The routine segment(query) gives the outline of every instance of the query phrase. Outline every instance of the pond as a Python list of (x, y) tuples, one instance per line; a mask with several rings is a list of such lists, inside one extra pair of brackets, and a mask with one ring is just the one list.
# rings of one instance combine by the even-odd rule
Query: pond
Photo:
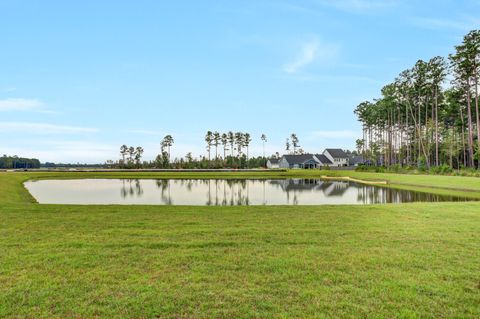
[(249, 179), (245, 180), (235, 179), (77, 179), (73, 180), (43, 180), (26, 182), (25, 186), (37, 201), (42, 204), (79, 204), (88, 205), (92, 204), (155, 205), (191, 205), (214, 206), (261, 205), (320, 205), (396, 203), (417, 202), (461, 201), (468, 199), (458, 197), (437, 195), (426, 193), (374, 186), (345, 181), (337, 181), (317, 179), (280, 179), (258, 180)]

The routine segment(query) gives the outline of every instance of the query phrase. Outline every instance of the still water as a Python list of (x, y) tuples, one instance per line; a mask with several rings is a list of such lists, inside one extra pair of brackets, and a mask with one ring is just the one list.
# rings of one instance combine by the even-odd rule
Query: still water
[(388, 203), (455, 201), (462, 201), (466, 199), (450, 196), (442, 196), (426, 193), (393, 189), (350, 182), (315, 179), (282, 179), (260, 180), (216, 179), (78, 179), (74, 180), (43, 180), (26, 182), (25, 186), (39, 203), (48, 204), (89, 204), (186, 205), (218, 206), (255, 205), (312, 205), (335, 204), (365, 204)]

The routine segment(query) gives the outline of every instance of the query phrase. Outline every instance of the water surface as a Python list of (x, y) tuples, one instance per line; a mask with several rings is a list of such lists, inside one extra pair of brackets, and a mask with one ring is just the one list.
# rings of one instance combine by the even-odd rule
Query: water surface
[(29, 181), (24, 184), (38, 202), (44, 204), (91, 204), (186, 205), (217, 206), (258, 205), (288, 205), (363, 204), (451, 201), (463, 201), (467, 199), (451, 196), (446, 196), (367, 185), (345, 181), (336, 181), (316, 179), (281, 179), (259, 180), (249, 179), (245, 180), (233, 179), (76, 179), (72, 180), (51, 180)]

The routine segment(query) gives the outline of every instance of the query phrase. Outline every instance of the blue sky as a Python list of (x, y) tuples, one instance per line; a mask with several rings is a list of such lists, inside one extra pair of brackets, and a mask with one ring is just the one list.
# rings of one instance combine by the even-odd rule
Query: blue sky
[(253, 139), (250, 153), (261, 156), (260, 134), (264, 133), (268, 136), (267, 152), (283, 151), (286, 137), (294, 132), (299, 136), (302, 149), (316, 153), (327, 147), (353, 148), (360, 128), (352, 111), (359, 102), (377, 97), (382, 86), (390, 81), (402, 70), (410, 67), (419, 59), (428, 59), (437, 55), (447, 56), (466, 32), (479, 26), (480, 0), (453, 1), (345, 0), (143, 1), (72, 1), (0, 0), (0, 154), (39, 157), (43, 161), (95, 163), (117, 158), (120, 144), (145, 147), (145, 159), (152, 159), (159, 151), (159, 141), (166, 134), (174, 135), (175, 143), (171, 154), (183, 157), (189, 150), (196, 156), (205, 154), (204, 134), (207, 130), (251, 132)]

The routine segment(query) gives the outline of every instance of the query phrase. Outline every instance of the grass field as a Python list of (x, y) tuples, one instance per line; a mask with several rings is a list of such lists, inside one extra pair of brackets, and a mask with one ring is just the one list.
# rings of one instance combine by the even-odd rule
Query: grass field
[[(449, 317), (480, 318), (480, 202), (356, 206), (271, 206), (263, 207), (105, 206), (37, 205), (23, 187), (22, 182), (30, 178), (135, 177), (179, 177), (174, 174), (144, 173), (0, 173), (0, 318), (87, 318), (94, 317), (117, 318), (299, 318), (306, 317), (445, 318)], [(390, 186), (477, 197), (480, 190), (480, 179), (467, 177), (424, 176), (346, 172), (297, 172), (257, 174), (182, 174), (182, 177), (314, 177), (324, 175), (346, 175), (371, 180), (389, 180)]]

